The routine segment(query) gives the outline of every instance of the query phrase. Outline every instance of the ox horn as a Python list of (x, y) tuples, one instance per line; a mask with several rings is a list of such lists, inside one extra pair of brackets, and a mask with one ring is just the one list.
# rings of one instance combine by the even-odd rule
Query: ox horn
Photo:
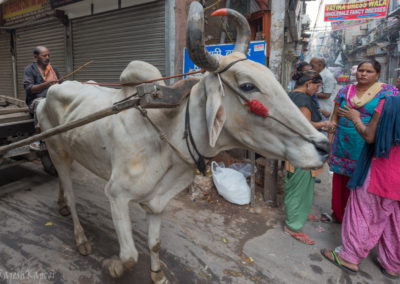
[(247, 54), (248, 51), (251, 34), (249, 25), (246, 19), (243, 15), (236, 11), (228, 8), (223, 8), (225, 9), (220, 9), (213, 12), (210, 16), (226, 16), (233, 21), (236, 29), (236, 41), (234, 51), (244, 53), (242, 54)]
[(198, 66), (208, 71), (214, 71), (218, 69), (219, 65), (219, 58), (208, 53), (205, 47), (204, 34), (204, 16), (203, 9), (202, 5), (198, 2), (192, 2), (190, 6), (187, 22), (186, 37), (188, 54), (191, 60)]
[[(189, 11), (187, 23), (186, 37), (187, 39), (187, 48), (189, 56), (196, 65), (208, 71), (214, 71), (218, 69), (219, 65), (219, 61), (218, 57), (208, 53), (205, 47), (204, 36), (204, 14), (202, 5), (198, 2), (192, 2)], [(228, 16), (233, 22), (235, 24), (237, 36), (234, 51), (245, 54), (247, 53), (250, 40), (250, 28), (245, 17), (235, 10), (224, 8), (226, 9), (220, 9), (212, 13), (211, 16)]]

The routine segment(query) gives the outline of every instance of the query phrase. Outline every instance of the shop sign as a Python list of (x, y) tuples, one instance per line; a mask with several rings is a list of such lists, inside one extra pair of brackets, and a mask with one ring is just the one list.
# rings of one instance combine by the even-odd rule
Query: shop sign
[(51, 5), (52, 9), (53, 9), (70, 4), (77, 2), (83, 1), (81, 0), (50, 0)]
[(350, 3), (336, 4), (326, 4), (325, 6), (324, 21), (339, 21), (358, 20), (375, 18), (386, 17), (388, 9), (389, 0), (369, 0), (371, 1), (354, 2)]
[(336, 21), (331, 23), (332, 29), (332, 31), (334, 31), (348, 28), (362, 25), (367, 24), (367, 21), (354, 21), (350, 22), (340, 21)]
[(3, 19), (7, 21), (7, 20), (28, 14), (31, 14), (50, 7), (50, 0), (10, 0), (2, 4), (2, 13)]
[[(249, 47), (247, 54), (247, 58), (263, 65), (265, 65), (267, 45), (266, 41), (251, 41)], [(212, 45), (206, 46), (207, 51), (211, 54), (220, 55), (224, 56), (232, 53), (234, 48), (234, 44), (221, 44), (217, 45)], [(186, 47), (184, 50), (184, 73), (198, 71), (201, 69), (193, 63), (189, 57)]]

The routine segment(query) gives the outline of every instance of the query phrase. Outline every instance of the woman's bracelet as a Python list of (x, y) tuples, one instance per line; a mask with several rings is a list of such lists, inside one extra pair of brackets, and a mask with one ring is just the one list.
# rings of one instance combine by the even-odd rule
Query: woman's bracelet
[(358, 120), (354, 122), (354, 126), (356, 130), (361, 132), (362, 131), (363, 131), (365, 126), (361, 120)]

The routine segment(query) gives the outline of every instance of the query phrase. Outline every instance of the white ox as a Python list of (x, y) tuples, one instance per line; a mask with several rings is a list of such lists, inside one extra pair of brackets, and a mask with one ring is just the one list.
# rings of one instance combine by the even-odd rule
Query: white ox
[[(91, 252), (91, 248), (77, 215), (71, 179), (71, 163), (75, 160), (107, 182), (105, 193), (110, 202), (112, 217), (120, 245), (119, 257), (106, 260), (103, 264), (113, 277), (121, 276), (124, 270), (133, 267), (139, 258), (134, 243), (128, 207), (130, 201), (138, 202), (146, 210), (149, 223), (148, 240), (151, 257), (151, 277), (155, 283), (164, 283), (168, 281), (161, 270), (159, 258), (161, 215), (169, 200), (192, 183), (194, 175), (194, 162), (188, 164), (164, 141), (160, 139), (158, 132), (136, 109), (130, 109), (53, 137), (46, 140), (48, 149), (59, 176), (60, 192), (59, 201), (61, 210), (66, 203), (73, 219), (75, 240), (80, 253), (85, 255)], [(236, 60), (245, 58), (249, 40), (249, 28), (243, 16), (229, 8), (221, 13), (233, 18), (237, 27), (237, 41), (234, 54), (224, 57), (215, 57), (204, 51), (203, 28), (203, 11), (199, 2), (193, 2), (188, 16), (187, 43), (190, 56), (195, 63), (209, 71), (192, 89), (190, 95), (190, 125), (198, 151), (206, 156), (213, 156), (224, 150), (235, 148), (250, 149), (265, 156), (288, 160), (297, 167), (308, 168), (320, 167), (327, 158), (329, 146), (326, 138), (313, 128), (290, 99), (268, 68), (260, 64), (247, 60), (237, 62), (221, 74), (224, 93), (216, 74)], [(118, 90), (72, 82), (66, 82), (51, 87), (45, 100), (38, 107), (37, 113), (42, 131), (65, 123), (73, 121), (110, 106), (134, 91), (133, 87)], [(184, 123), (187, 106), (186, 102), (174, 109), (148, 110), (148, 115), (155, 124), (164, 131), (170, 141), (183, 155), (186, 161), (192, 161), (183, 137), (185, 129)], [(152, 65), (139, 61), (133, 61), (121, 75), (121, 82), (148, 80), (161, 77), (159, 71)], [(250, 99), (256, 99), (269, 108), (270, 114), (280, 121), (262, 117), (250, 112), (236, 92)]]

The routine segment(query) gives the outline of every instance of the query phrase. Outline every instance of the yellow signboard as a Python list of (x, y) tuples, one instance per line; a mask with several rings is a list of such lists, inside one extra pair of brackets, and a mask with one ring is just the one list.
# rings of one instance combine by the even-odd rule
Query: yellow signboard
[(3, 14), (3, 19), (5, 20), (19, 16), (25, 14), (37, 11), (46, 8), (50, 7), (50, 0), (9, 0), (4, 3), (2, 8)]

